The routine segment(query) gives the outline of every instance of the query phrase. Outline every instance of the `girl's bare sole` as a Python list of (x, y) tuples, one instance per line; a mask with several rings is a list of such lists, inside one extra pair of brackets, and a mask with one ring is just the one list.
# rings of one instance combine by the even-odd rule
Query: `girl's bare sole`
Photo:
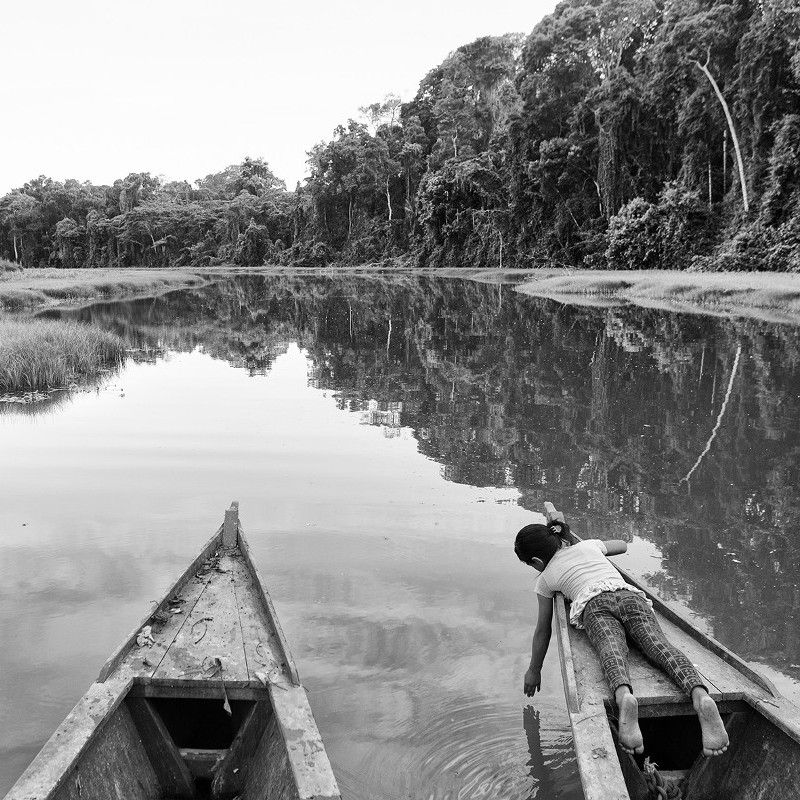
[(729, 739), (715, 702), (709, 695), (704, 694), (695, 705), (701, 728), (703, 748), (703, 754), (707, 757), (718, 756), (725, 752), (729, 743)]
[(621, 749), (630, 754), (640, 754), (644, 751), (643, 738), (638, 721), (638, 702), (633, 694), (625, 694), (620, 700), (618, 704), (619, 742)]

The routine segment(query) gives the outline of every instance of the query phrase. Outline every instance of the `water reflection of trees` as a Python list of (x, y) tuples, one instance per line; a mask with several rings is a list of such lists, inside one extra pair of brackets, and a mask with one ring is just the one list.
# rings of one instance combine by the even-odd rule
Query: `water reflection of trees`
[[(787, 666), (800, 663), (800, 643), (797, 631), (800, 502), (797, 489), (800, 342), (795, 329), (758, 322), (673, 314), (629, 308), (593, 309), (563, 306), (484, 284), (413, 277), (282, 278), (242, 277), (205, 290), (172, 294), (153, 300), (91, 306), (78, 314), (111, 327), (143, 351), (201, 348), (256, 374), (265, 372), (290, 341), (297, 341), (311, 356), (316, 386), (334, 391), (341, 408), (361, 411), (369, 424), (413, 428), (421, 452), (440, 463), (446, 478), (476, 486), (518, 486), (524, 506), (538, 509), (545, 498), (562, 505), (583, 532), (600, 537), (638, 534), (655, 542), (665, 555), (669, 578), (651, 576), (665, 594), (682, 598), (713, 621), (715, 634), (739, 652)], [(688, 483), (681, 483), (705, 445), (720, 413), (738, 346), (743, 350), (724, 417), (713, 445)]]

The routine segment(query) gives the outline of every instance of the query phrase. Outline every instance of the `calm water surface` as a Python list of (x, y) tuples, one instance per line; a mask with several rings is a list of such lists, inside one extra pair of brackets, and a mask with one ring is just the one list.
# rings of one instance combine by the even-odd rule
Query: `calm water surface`
[(92, 390), (60, 393), (43, 406), (0, 405), (0, 793), (5, 792), (93, 679), (105, 659), (217, 527), (230, 500), (239, 499), (243, 523), (281, 618), (343, 793), (347, 798), (581, 798), (554, 644), (545, 666), (542, 693), (531, 702), (521, 691), (535, 613), (534, 578), (512, 555), (513, 535), (548, 498), (565, 510), (577, 533), (632, 542), (619, 561), (796, 698), (800, 671), (798, 559), (800, 410), (800, 341), (793, 327), (622, 308), (580, 309), (516, 295), (510, 288), (406, 276), (392, 279), (248, 277), (146, 301), (94, 305), (68, 315), (96, 322), (125, 336), (132, 354), (122, 371)]

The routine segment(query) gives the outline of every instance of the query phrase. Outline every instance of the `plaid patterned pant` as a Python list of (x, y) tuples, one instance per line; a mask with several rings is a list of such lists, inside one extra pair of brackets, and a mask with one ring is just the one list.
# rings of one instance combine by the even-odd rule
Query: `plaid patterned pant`
[(666, 639), (651, 609), (641, 595), (627, 590), (607, 591), (596, 596), (587, 603), (583, 613), (582, 621), (592, 645), (601, 658), (603, 673), (613, 693), (622, 685), (632, 686), (627, 661), (628, 649), (626, 639), (626, 633), (639, 647), (648, 659), (667, 673), (677, 685), (690, 695), (693, 688), (704, 685), (700, 675), (686, 656)]

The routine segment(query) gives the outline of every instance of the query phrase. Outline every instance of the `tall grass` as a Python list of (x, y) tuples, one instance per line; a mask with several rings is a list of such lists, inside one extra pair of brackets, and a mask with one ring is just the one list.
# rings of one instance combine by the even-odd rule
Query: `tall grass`
[(4, 277), (8, 273), (17, 273), (22, 271), (22, 266), (19, 264), (4, 258), (0, 258), (0, 278)]
[(123, 341), (118, 337), (97, 327), (69, 321), (43, 320), (7, 320), (0, 320), (0, 391), (8, 392), (60, 388), (96, 378), (105, 368), (121, 365), (124, 353)]

